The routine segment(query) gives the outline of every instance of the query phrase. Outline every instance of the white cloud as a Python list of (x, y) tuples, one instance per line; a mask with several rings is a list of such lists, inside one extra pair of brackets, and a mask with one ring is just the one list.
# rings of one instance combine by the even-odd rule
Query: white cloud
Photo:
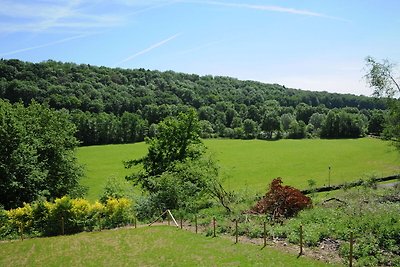
[(84, 3), (78, 0), (71, 1), (43, 2), (30, 2), (20, 3), (7, 1), (0, 1), (0, 16), (7, 18), (7, 22), (0, 23), (0, 32), (6, 33), (21, 32), (40, 32), (54, 30), (60, 31), (73, 29), (81, 31), (88, 29), (110, 27), (120, 25), (123, 21), (123, 17), (118, 15), (102, 14), (93, 15), (89, 11), (85, 11)]

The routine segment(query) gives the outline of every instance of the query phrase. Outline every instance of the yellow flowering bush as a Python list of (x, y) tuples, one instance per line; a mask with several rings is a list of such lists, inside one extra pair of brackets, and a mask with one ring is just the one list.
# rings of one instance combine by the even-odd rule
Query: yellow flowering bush
[(42, 200), (30, 204), (26, 204), (22, 207), (5, 211), (4, 209), (1, 214), (2, 225), (0, 229), (0, 238), (11, 237), (16, 237), (21, 228), (29, 235), (42, 235), (47, 236), (58, 235), (62, 233), (69, 234), (84, 231), (91, 231), (96, 228), (99, 229), (104, 227), (111, 228), (128, 224), (133, 219), (132, 204), (131, 200), (124, 198), (110, 198), (103, 204), (97, 201), (92, 204), (88, 201), (84, 199), (72, 199), (67, 196), (56, 199), (52, 202)]
[(106, 226), (109, 227), (116, 227), (128, 224), (131, 220), (133, 216), (132, 215), (132, 209), (131, 211), (132, 204), (130, 200), (126, 198), (108, 198), (105, 204), (105, 212)]
[(30, 204), (23, 203), (25, 204), (23, 205), (25, 206), (14, 209), (7, 211), (6, 212), (7, 215), (9, 219), (10, 224), (13, 226), (20, 228), (25, 228), (29, 227), (32, 223), (33, 216), (32, 215), (32, 208)]

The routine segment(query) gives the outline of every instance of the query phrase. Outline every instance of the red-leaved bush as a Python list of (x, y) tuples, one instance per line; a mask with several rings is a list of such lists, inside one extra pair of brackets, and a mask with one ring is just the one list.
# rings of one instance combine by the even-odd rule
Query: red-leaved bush
[(287, 218), (296, 215), (299, 211), (312, 205), (311, 199), (303, 194), (297, 189), (290, 186), (282, 186), (282, 178), (276, 178), (271, 182), (269, 191), (266, 194), (255, 206), (251, 208), (250, 213), (257, 214), (269, 214), (274, 219), (281, 217)]

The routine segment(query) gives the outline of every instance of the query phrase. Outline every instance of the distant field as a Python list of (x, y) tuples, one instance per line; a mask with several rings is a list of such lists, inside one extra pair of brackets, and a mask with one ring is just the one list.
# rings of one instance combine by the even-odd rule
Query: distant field
[(0, 266), (124, 266), (262, 266), (332, 266), (302, 257), (298, 259), (296, 255), (283, 253), (273, 248), (265, 248), (261, 250), (259, 246), (248, 244), (234, 244), (227, 239), (206, 237), (202, 235), (197, 235), (187, 231), (165, 226), (158, 226), (154, 227), (146, 227), (135, 229), (124, 229), (85, 233), (69, 236), (29, 239), (22, 242), (18, 240), (11, 242), (0, 243)]
[[(400, 155), (386, 142), (377, 139), (365, 138), (363, 139), (329, 140), (281, 140), (277, 141), (213, 139), (205, 140), (206, 145), (211, 153), (221, 166), (221, 172), (225, 178), (225, 185), (231, 190), (249, 190), (255, 192), (264, 192), (269, 182), (276, 177), (282, 177), (285, 184), (293, 185), (300, 188), (308, 188), (307, 180), (312, 179), (316, 181), (318, 187), (328, 183), (328, 166), (332, 166), (330, 184), (336, 184), (361, 178), (366, 178), (372, 175), (383, 176), (395, 174), (400, 172)], [(90, 187), (88, 198), (92, 200), (97, 198), (101, 192), (108, 177), (113, 176), (121, 179), (131, 171), (123, 169), (122, 161), (143, 156), (146, 152), (147, 146), (143, 143), (135, 144), (82, 147), (78, 149), (78, 160), (86, 166), (87, 174), (82, 183)]]

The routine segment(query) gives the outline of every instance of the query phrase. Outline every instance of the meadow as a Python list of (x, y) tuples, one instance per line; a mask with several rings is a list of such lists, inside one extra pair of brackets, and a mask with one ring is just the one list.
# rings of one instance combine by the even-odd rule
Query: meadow
[[(285, 184), (291, 185), (303, 189), (308, 188), (308, 179), (315, 180), (317, 186), (340, 183), (369, 178), (373, 176), (380, 177), (400, 173), (400, 156), (388, 142), (371, 138), (362, 139), (337, 139), (333, 140), (319, 139), (266, 141), (254, 140), (208, 139), (204, 141), (209, 153), (219, 163), (225, 186), (230, 190), (239, 191), (244, 190), (249, 192), (260, 193), (265, 192), (269, 183), (273, 178), (282, 177)], [(80, 147), (77, 152), (78, 161), (85, 166), (86, 174), (81, 183), (89, 187), (88, 200), (96, 200), (101, 193), (109, 176), (124, 181), (124, 176), (133, 171), (124, 169), (122, 161), (138, 158), (146, 154), (147, 148), (146, 143), (134, 143), (136, 144), (113, 145)], [(330, 175), (327, 167), (331, 167)]]
[(0, 244), (0, 266), (240, 266), (332, 266), (324, 263), (302, 257), (298, 258), (293, 254), (288, 254), (269, 247), (263, 249), (259, 246), (248, 244), (234, 244), (229, 240), (222, 238), (213, 238), (166, 226), (147, 227), (132, 229), (107, 230), (100, 232), (89, 232), (68, 236), (29, 239), (22, 241), (4, 242)]

